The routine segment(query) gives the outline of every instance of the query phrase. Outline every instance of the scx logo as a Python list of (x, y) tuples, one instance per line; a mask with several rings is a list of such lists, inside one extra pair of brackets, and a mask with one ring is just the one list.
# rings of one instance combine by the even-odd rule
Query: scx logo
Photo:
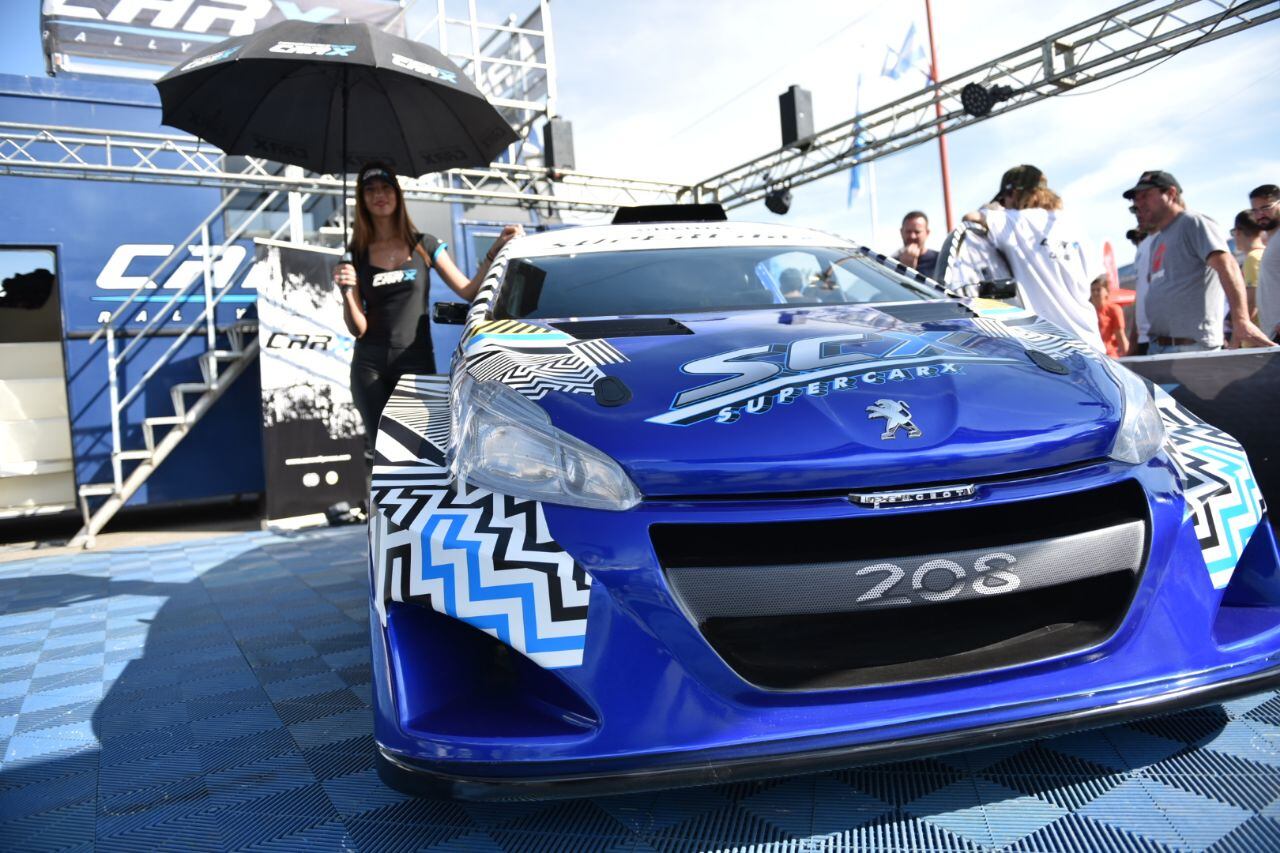
[(281, 41), (269, 48), (269, 52), (298, 55), (336, 57), (348, 57), (357, 49), (357, 45), (308, 43)]
[(789, 404), (807, 396), (817, 397), (862, 386), (874, 386), (961, 374), (965, 363), (1011, 363), (1013, 359), (980, 355), (965, 346), (977, 337), (966, 331), (935, 331), (909, 332), (880, 331), (805, 338), (786, 344), (770, 344), (748, 347), (688, 362), (680, 369), (690, 375), (720, 375), (729, 377), (682, 391), (674, 399), (669, 412), (647, 419), (657, 424), (688, 425), (714, 416), (717, 423), (736, 423), (743, 414), (763, 414), (778, 404)]
[(452, 84), (457, 84), (458, 80), (456, 73), (435, 66), (394, 52), (391, 57), (393, 65)]

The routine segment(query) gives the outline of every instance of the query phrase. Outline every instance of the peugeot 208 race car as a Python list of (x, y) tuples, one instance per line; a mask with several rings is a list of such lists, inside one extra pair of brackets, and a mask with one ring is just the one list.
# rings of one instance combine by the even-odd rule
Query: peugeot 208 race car
[(999, 302), (954, 298), (916, 273), (834, 236), (785, 226), (680, 222), (583, 227), (523, 237), (506, 246), (471, 307), (448, 376), (405, 376), (381, 419), (372, 484), (371, 575), (376, 738), (382, 777), (394, 785), (467, 797), (563, 795), (774, 775), (1031, 736), (1195, 705), (1268, 688), (1280, 681), (1280, 574), (1274, 537), (1242, 447), (1133, 374), (1021, 309)]

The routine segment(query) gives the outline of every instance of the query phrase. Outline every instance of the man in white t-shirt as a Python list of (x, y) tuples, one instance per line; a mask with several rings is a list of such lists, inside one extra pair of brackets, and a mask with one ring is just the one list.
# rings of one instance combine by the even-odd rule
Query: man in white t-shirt
[(1014, 278), (1021, 286), (1031, 309), (1040, 317), (1053, 323), (1099, 350), (1105, 352), (1098, 328), (1096, 311), (1090, 302), (1090, 284), (1098, 272), (1096, 259), (1084, 250), (1081, 237), (1071, 220), (1062, 213), (1062, 200), (1048, 187), (1044, 174), (1034, 166), (1020, 165), (1005, 171), (993, 205), (966, 215), (965, 219), (984, 223), (992, 241), (1007, 259)]

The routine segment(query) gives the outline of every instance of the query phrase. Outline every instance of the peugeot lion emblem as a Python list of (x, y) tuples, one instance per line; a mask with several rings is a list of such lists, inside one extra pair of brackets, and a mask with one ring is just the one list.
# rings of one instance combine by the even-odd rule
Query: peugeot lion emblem
[(894, 438), (899, 428), (906, 428), (908, 438), (916, 438), (921, 437), (923, 433), (913, 422), (907, 402), (888, 399), (881, 399), (866, 408), (869, 419), (883, 418), (886, 422), (885, 430), (880, 436), (882, 440), (890, 440)]

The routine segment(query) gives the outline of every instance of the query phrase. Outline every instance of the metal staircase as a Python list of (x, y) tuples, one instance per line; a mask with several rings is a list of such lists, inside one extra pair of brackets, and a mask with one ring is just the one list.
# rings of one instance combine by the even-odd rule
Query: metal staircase
[[(77, 490), (85, 524), (70, 544), (90, 548), (97, 535), (259, 354), (256, 321), (238, 321), (221, 329), (215, 325), (216, 309), (226, 295), (242, 280), (245, 272), (217, 282), (213, 272), (214, 260), (244, 235), (245, 231), (282, 196), (280, 192), (270, 192), (215, 249), (210, 238), (211, 226), (239, 194), (235, 190), (224, 199), (127, 298), (88, 342), (94, 344), (101, 340), (106, 352), (111, 422), (111, 481), (81, 484)], [(143, 447), (124, 447), (122, 423), (126, 407), (152, 386), (159, 371), (170, 363), (183, 344), (200, 331), (206, 349), (197, 356), (201, 379), (177, 382), (168, 388), (173, 414), (145, 417), (141, 424)], [(154, 289), (158, 278), (197, 238), (203, 243), (204, 273), (186, 284), (160, 306), (144, 327), (136, 331), (124, 328), (136, 314), (143, 296)], [(203, 288), (203, 310), (188, 323), (168, 347), (129, 388), (122, 388), (121, 374), (144, 342), (155, 340), (157, 327), (177, 308), (189, 304), (185, 298), (198, 286)]]

